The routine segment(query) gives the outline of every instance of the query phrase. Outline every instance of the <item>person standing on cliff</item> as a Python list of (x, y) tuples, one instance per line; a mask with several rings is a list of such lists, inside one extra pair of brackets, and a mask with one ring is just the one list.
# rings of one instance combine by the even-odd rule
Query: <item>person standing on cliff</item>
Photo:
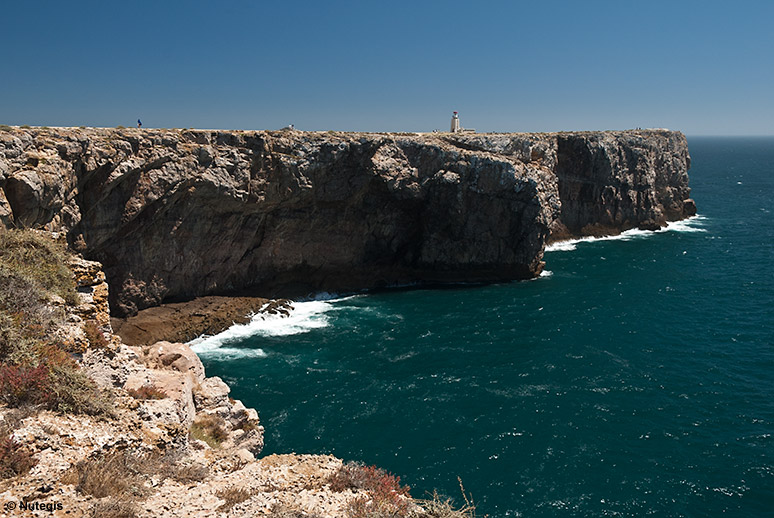
[(140, 128), (142, 127), (142, 123), (140, 119), (138, 119), (137, 122), (137, 127)]

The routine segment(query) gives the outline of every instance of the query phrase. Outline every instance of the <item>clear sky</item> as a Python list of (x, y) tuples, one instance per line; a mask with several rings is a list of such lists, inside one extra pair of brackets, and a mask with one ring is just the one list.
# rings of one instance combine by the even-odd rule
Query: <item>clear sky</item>
[(695, 135), (774, 135), (774, 0), (733, 2), (662, 0), (572, 1), (368, 1), (254, 1), (240, 0), (65, 1), (8, 0), (0, 12), (0, 123), (14, 125), (85, 126), (132, 126), (140, 117), (146, 127), (276, 129), (291, 123), (301, 130), (422, 131), (448, 128), (452, 110), (459, 111), (463, 126), (483, 131), (553, 131), (664, 127)]

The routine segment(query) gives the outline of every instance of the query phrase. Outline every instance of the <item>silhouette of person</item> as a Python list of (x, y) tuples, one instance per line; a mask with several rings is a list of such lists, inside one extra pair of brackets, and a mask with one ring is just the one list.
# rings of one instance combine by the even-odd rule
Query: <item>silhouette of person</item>
[(137, 127), (140, 128), (142, 127), (142, 123), (140, 119), (138, 119), (137, 122)]

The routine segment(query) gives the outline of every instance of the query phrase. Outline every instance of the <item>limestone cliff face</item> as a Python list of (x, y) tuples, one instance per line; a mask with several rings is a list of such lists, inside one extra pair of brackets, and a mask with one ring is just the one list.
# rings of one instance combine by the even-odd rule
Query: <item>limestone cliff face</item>
[(449, 142), (470, 150), (485, 150), (512, 157), (529, 164), (538, 164), (548, 168), (556, 175), (558, 192), (561, 205), (558, 217), (552, 221), (550, 241), (590, 235), (604, 235), (615, 234), (631, 228), (656, 229), (671, 221), (683, 219), (696, 214), (696, 207), (690, 196), (687, 171), (691, 167), (686, 139), (682, 133), (663, 130), (648, 131), (588, 132), (548, 134), (478, 135), (447, 136)]
[(89, 257), (102, 262), (112, 286), (111, 305), (114, 314), (125, 316), (170, 298), (181, 298), (249, 288), (262, 295), (325, 290), (350, 290), (417, 282), (482, 281), (529, 278), (539, 273), (546, 240), (598, 232), (614, 233), (636, 226), (654, 227), (696, 212), (689, 198), (687, 145), (681, 133), (665, 131), (541, 134), (400, 134), (80, 129), (15, 129), (0, 132), (0, 220), (7, 225), (43, 226), (66, 231), (69, 242)]

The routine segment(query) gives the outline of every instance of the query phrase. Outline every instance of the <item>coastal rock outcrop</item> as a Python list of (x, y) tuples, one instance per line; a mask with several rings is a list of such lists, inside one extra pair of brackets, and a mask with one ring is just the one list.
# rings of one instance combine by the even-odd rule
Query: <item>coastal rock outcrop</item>
[[(43, 379), (37, 367), (18, 366), (6, 347), (0, 366), (4, 396), (0, 402), (0, 499), (4, 504), (0, 517), (34, 514), (80, 517), (126, 516), (142, 518), (159, 516), (244, 518), (258, 516), (286, 516), (331, 518), (350, 515), (350, 509), (361, 507), (399, 509), (405, 512), (393, 516), (439, 517), (421, 507), (429, 503), (412, 499), (405, 489), (393, 495), (387, 482), (400, 489), (398, 479), (379, 469), (347, 462), (328, 455), (268, 455), (256, 460), (263, 447), (263, 431), (257, 411), (228, 396), (231, 388), (218, 377), (207, 377), (199, 357), (184, 343), (159, 342), (145, 347), (128, 347), (110, 328), (106, 297), (94, 298), (94, 289), (109, 291), (98, 263), (68, 256), (68, 263), (79, 291), (66, 299), (43, 289), (36, 301), (49, 306), (53, 335), (35, 345), (48, 356), (39, 356), (40, 368), (52, 371)], [(48, 407), (47, 398), (33, 399), (38, 384), (45, 382), (48, 392), (74, 394), (80, 385), (81, 396), (96, 400), (87, 413), (73, 406)], [(57, 337), (71, 335), (73, 323), (94, 326), (78, 354), (65, 354), (71, 347)], [(428, 504), (444, 510), (443, 516), (466, 518), (439, 499)], [(60, 265), (56, 262), (35, 257), (41, 269)], [(61, 371), (62, 364), (71, 366), (68, 377), (49, 377)], [(17, 321), (19, 333), (28, 327)], [(276, 303), (274, 310), (281, 311), (284, 305)], [(38, 376), (30, 387), (30, 374)], [(14, 391), (20, 399), (6, 397)], [(47, 233), (32, 231), (39, 238)], [(36, 354), (27, 352), (27, 361)]]
[(490, 281), (531, 278), (540, 273), (545, 242), (577, 235), (618, 232), (634, 227), (652, 228), (696, 213), (689, 196), (687, 171), (690, 161), (685, 138), (680, 133), (663, 130), (543, 134), (382, 134), (286, 131), (276, 132), (45, 128), (0, 130), (0, 196), (0, 220), (7, 225), (40, 226), (66, 232), (69, 243), (87, 257), (102, 262), (111, 285), (111, 311), (119, 317), (168, 301), (243, 290), (263, 296), (295, 295), (324, 290), (346, 291), (422, 282)]

